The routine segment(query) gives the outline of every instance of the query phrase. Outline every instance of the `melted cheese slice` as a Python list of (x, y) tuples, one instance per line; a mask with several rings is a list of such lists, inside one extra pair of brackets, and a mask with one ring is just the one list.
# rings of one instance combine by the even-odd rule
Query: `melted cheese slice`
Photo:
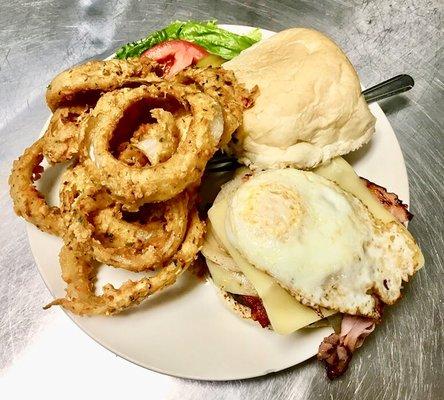
[(367, 207), (374, 217), (385, 223), (398, 220), (389, 212), (385, 209), (355, 172), (351, 165), (346, 162), (341, 156), (333, 159), (329, 162), (320, 166), (313, 170), (313, 172), (335, 183), (344, 190), (350, 193), (359, 199)]
[(257, 297), (258, 295), (254, 288), (248, 280), (245, 275), (241, 273), (228, 270), (219, 265), (207, 258), (206, 257), (206, 262), (213, 281), (216, 286), (225, 291), (234, 294), (255, 296)]
[(215, 234), (234, 260), (241, 271), (246, 276), (257, 292), (262, 301), (274, 331), (280, 334), (286, 335), (291, 333), (336, 312), (331, 310), (323, 310), (322, 315), (318, 314), (312, 309), (301, 304), (275, 281), (275, 280), (265, 273), (257, 269), (242, 257), (233, 246), (229, 242), (225, 233), (225, 217), (227, 212), (228, 204), (226, 199), (222, 199), (213, 205), (208, 213), (209, 218)]

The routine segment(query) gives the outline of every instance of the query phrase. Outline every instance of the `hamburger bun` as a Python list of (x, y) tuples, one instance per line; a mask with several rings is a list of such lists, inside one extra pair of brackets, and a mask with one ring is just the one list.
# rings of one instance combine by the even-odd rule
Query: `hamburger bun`
[(245, 111), (243, 125), (239, 130), (233, 148), (240, 161), (252, 168), (271, 168), (294, 167), (302, 169), (310, 169), (334, 157), (345, 154), (357, 149), (369, 141), (374, 132), (375, 121), (362, 94), (358, 75), (342, 50), (331, 40), (321, 33), (314, 30), (302, 28), (296, 28), (283, 31), (243, 51), (239, 56), (224, 64), (224, 68), (233, 70), (237, 79), (250, 90), (257, 86), (259, 91), (253, 107)]

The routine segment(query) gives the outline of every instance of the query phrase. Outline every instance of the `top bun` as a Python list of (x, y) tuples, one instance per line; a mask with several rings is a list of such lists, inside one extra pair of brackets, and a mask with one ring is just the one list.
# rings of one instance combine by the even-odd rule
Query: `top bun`
[(242, 52), (239, 56), (224, 64), (225, 68), (233, 70), (238, 80), (251, 90), (257, 85), (259, 89), (259, 94), (253, 107), (245, 111), (243, 124), (238, 133), (239, 142), (233, 146), (241, 162), (254, 168), (280, 168), (290, 166), (303, 169), (309, 169), (330, 159), (353, 151), (369, 141), (374, 131), (375, 119), (371, 113), (362, 95), (359, 79), (356, 72), (344, 53), (335, 43), (321, 33), (314, 30), (302, 28), (295, 28), (280, 32)]

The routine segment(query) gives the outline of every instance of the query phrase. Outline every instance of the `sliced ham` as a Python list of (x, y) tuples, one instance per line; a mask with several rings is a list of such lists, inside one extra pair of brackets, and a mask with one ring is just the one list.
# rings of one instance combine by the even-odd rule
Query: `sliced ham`
[(324, 339), (319, 348), (317, 356), (319, 360), (324, 362), (326, 369), (327, 375), (329, 379), (334, 379), (342, 375), (346, 370), (354, 352), (358, 348), (362, 345), (365, 339), (375, 328), (375, 321), (371, 319), (352, 315), (344, 315), (342, 321), (340, 334), (334, 333)]
[[(361, 347), (365, 339), (375, 328), (377, 321), (371, 319), (353, 315), (344, 314), (341, 325), (341, 332), (332, 334), (324, 339), (319, 348), (317, 356), (320, 361), (324, 362), (328, 378), (334, 379), (342, 375), (347, 369), (355, 350)], [(408, 210), (406, 204), (402, 203), (396, 194), (388, 192), (385, 188), (374, 183), (364, 178), (361, 178), (365, 183), (367, 187), (377, 198), (384, 207), (396, 218), (403, 224), (411, 220), (413, 216)], [(382, 312), (383, 304), (379, 301), (379, 306)]]

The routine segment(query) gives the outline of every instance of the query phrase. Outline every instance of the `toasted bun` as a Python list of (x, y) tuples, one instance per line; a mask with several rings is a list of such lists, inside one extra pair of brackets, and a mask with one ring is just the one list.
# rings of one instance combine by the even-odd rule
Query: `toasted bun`
[(224, 64), (225, 68), (233, 70), (238, 80), (250, 89), (257, 85), (259, 89), (259, 94), (253, 107), (245, 111), (243, 125), (239, 133), (239, 145), (235, 146), (235, 151), (242, 162), (254, 168), (278, 168), (291, 166), (303, 169), (309, 169), (336, 156), (345, 154), (358, 148), (369, 141), (374, 131), (375, 119), (371, 113), (362, 95), (359, 79), (353, 67), (346, 56), (334, 42), (319, 32), (309, 29), (296, 28), (282, 31), (242, 52), (239, 56)]

